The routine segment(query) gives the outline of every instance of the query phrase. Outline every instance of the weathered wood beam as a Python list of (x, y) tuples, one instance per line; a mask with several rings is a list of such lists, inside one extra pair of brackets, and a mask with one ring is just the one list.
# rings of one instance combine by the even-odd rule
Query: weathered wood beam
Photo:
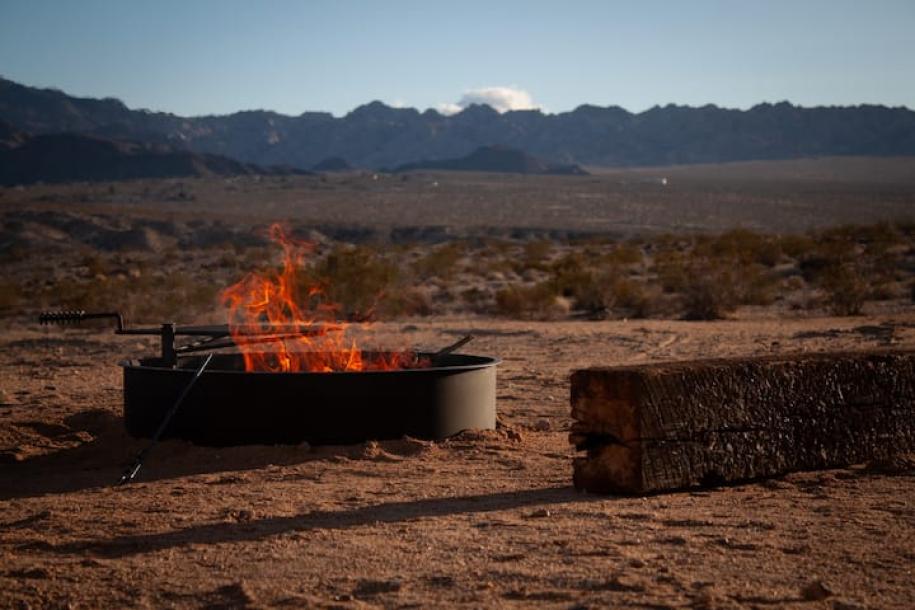
[(572, 430), (569, 441), (586, 454), (574, 459), (574, 483), (577, 488), (595, 492), (639, 494), (755, 479), (796, 471), (838, 467), (891, 456), (896, 453), (915, 450), (915, 351), (870, 351), (699, 361), (576, 370), (571, 379)]

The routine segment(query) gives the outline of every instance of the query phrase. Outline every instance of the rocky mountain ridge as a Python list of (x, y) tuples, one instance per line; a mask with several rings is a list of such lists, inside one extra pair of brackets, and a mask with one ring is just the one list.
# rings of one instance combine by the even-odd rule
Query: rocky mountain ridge
[(590, 166), (645, 166), (843, 155), (879, 156), (915, 155), (915, 110), (872, 105), (803, 108), (783, 101), (776, 104), (763, 103), (746, 110), (727, 109), (711, 105), (696, 107), (669, 105), (636, 113), (614, 106), (583, 105), (570, 112), (547, 114), (534, 110), (499, 113), (487, 106), (473, 105), (452, 116), (409, 108), (394, 108), (377, 101), (360, 106), (341, 118), (322, 112), (306, 112), (295, 117), (257, 109), (221, 116), (183, 117), (167, 113), (131, 109), (116, 99), (77, 98), (53, 89), (39, 89), (0, 79), (0, 119), (24, 131), (35, 134), (69, 132), (179, 146), (194, 152), (223, 155), (249, 163), (309, 168), (325, 159), (336, 156), (355, 168), (395, 167), (424, 160), (454, 159), (465, 156), (482, 146), (502, 145), (554, 163)]

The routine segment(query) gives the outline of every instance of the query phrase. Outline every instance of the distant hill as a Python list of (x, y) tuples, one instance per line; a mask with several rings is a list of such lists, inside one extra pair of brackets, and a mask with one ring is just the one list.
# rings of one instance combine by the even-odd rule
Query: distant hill
[(445, 170), (550, 175), (587, 175), (587, 172), (577, 165), (561, 165), (551, 164), (531, 156), (521, 151), (502, 146), (485, 146), (477, 149), (467, 156), (459, 158), (434, 161), (425, 161), (401, 165), (393, 171), (400, 172), (422, 170)]
[(195, 153), (184, 150), (175, 150), (167, 146), (118, 141), (92, 136), (73, 134), (50, 134), (31, 137), (0, 124), (0, 185), (16, 185), (40, 182), (103, 181), (142, 178), (187, 177), (200, 176), (287, 173), (292, 170), (265, 168), (240, 162), (217, 155)]
[(744, 111), (713, 106), (692, 107), (669, 105), (634, 114), (615, 106), (582, 105), (570, 112), (547, 114), (534, 110), (499, 113), (487, 106), (472, 105), (449, 117), (434, 111), (390, 107), (376, 101), (359, 107), (339, 119), (322, 112), (307, 112), (295, 117), (262, 110), (240, 112), (224, 116), (181, 117), (172, 114), (130, 109), (116, 99), (76, 98), (55, 90), (33, 88), (0, 78), (0, 119), (23, 131), (38, 134), (68, 131), (110, 138), (167, 144), (200, 153), (218, 154), (261, 165), (288, 165), (307, 169), (330, 157), (339, 157), (360, 168), (398, 167), (403, 164), (461, 158), (482, 146), (495, 144), (519, 150), (551, 163), (601, 167), (644, 166), (783, 159), (839, 155), (876, 156), (915, 155), (915, 111), (876, 105), (804, 108), (787, 103), (763, 103)]

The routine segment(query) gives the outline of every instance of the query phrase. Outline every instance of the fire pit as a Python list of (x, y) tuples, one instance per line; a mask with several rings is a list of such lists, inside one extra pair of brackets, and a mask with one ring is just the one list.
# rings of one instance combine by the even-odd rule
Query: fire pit
[[(207, 445), (266, 444), (348, 444), (373, 439), (392, 439), (406, 435), (426, 439), (441, 439), (470, 428), (495, 428), (496, 358), (451, 354), (438, 359), (433, 366), (413, 369), (318, 373), (246, 372), (241, 354), (216, 355), (210, 365), (191, 390), (165, 435)], [(145, 358), (124, 363), (124, 414), (128, 432), (135, 437), (151, 437), (201, 361), (200, 357), (181, 358), (176, 368), (167, 367), (161, 358)]]
[[(411, 365), (389, 368), (319, 372), (281, 372), (250, 370), (245, 361), (254, 357), (275, 358), (276, 352), (252, 353), (250, 347), (257, 344), (274, 345), (294, 333), (295, 338), (323, 332), (318, 328), (231, 329), (227, 326), (180, 326), (169, 324), (146, 328), (126, 328), (120, 314), (69, 311), (42, 313), (41, 323), (63, 323), (102, 318), (117, 319), (117, 335), (158, 335), (161, 340), (161, 355), (123, 362), (125, 424), (130, 435), (151, 438), (186, 387), (191, 388), (162, 435), (206, 445), (222, 446), (242, 444), (344, 444), (409, 436), (425, 439), (442, 439), (469, 428), (494, 429), (496, 421), (496, 358), (450, 353), (465, 342), (467, 338), (437, 353), (410, 353)], [(366, 363), (404, 361), (404, 352), (361, 352), (353, 356)], [(243, 353), (216, 353), (194, 384), (190, 382), (206, 357), (199, 354), (240, 345), (250, 348)], [(176, 346), (176, 337), (193, 337), (193, 342)], [(320, 361), (321, 354), (313, 351), (309, 356)]]

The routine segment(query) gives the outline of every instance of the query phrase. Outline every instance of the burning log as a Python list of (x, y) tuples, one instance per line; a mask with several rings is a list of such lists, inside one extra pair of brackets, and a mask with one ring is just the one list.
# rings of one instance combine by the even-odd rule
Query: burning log
[(638, 494), (742, 481), (792, 472), (844, 466), (915, 450), (915, 352), (882, 351), (876, 352), (815, 354), (727, 360), (713, 360), (577, 370), (571, 377), (572, 428), (569, 441), (586, 455), (574, 459), (574, 483), (576, 488), (594, 492)]

